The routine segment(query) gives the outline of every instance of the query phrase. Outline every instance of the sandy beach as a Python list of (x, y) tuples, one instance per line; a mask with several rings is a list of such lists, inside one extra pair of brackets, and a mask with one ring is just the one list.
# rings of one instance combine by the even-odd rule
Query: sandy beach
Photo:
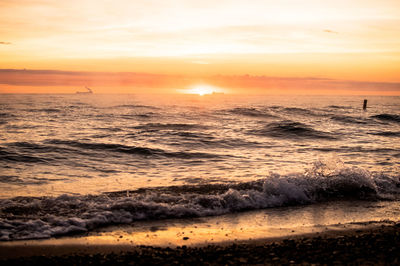
[(80, 244), (58, 245), (38, 245), (16, 244), (1, 247), (0, 256), (2, 265), (42, 265), (77, 264), (81, 265), (92, 264), (168, 264), (211, 264), (215, 265), (230, 264), (329, 264), (394, 265), (400, 263), (400, 223), (387, 223), (382, 222), (371, 225), (365, 225), (363, 229), (349, 229), (329, 231), (277, 238), (264, 238), (242, 241), (227, 241), (210, 245), (198, 245), (188, 246), (184, 245), (175, 247), (139, 246), (122, 244), (106, 245), (88, 245)]

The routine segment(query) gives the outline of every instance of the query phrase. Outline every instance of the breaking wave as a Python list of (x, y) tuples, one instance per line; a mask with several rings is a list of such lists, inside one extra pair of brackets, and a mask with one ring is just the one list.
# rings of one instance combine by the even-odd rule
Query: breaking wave
[(303, 173), (283, 175), (272, 174), (264, 180), (229, 184), (214, 184), (177, 186), (142, 189), (131, 191), (110, 192), (97, 195), (74, 196), (64, 195), (57, 197), (21, 197), (0, 200), (0, 240), (6, 241), (11, 240), (47, 238), (62, 235), (87, 232), (99, 227), (117, 224), (127, 224), (140, 220), (210, 216), (242, 211), (292, 205), (307, 204), (330, 200), (349, 199), (375, 200), (379, 199), (394, 200), (400, 197), (400, 176), (391, 176), (380, 173), (371, 173), (363, 169), (340, 166), (332, 167), (324, 163), (318, 162), (310, 169)]

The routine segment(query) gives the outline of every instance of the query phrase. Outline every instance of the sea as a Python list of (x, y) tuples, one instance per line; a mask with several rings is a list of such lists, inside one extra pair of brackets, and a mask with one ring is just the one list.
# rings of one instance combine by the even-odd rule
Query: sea
[[(0, 99), (0, 241), (49, 238), (83, 234), (113, 225), (130, 225), (136, 222), (159, 222), (173, 219), (190, 220), (201, 217), (221, 217), (260, 210), (266, 214), (271, 213), (282, 223), (303, 208), (309, 210), (315, 208), (329, 209), (330, 203), (342, 202), (330, 211), (330, 218), (341, 212), (341, 217), (333, 219), (335, 223), (347, 222), (345, 213), (356, 205), (368, 210), (368, 214), (355, 221), (400, 221), (400, 96), (343, 96), (273, 95), (251, 96), (222, 94), (202, 95), (69, 94), (1, 94)], [(363, 110), (363, 100), (368, 99), (367, 109)]]

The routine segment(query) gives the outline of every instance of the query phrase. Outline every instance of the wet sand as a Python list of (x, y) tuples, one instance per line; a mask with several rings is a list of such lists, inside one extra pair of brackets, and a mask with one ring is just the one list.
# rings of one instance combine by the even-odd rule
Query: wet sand
[(81, 244), (57, 245), (35, 245), (19, 244), (1, 246), (0, 253), (0, 264), (5, 265), (24, 265), (95, 264), (171, 264), (213, 264), (217, 265), (224, 264), (357, 264), (378, 265), (389, 264), (393, 265), (400, 264), (400, 223), (389, 223), (377, 223), (357, 229), (333, 230), (329, 231), (277, 238), (269, 238), (241, 241), (227, 241), (216, 244), (172, 247), (138, 246), (122, 244), (106, 245), (85, 245)]

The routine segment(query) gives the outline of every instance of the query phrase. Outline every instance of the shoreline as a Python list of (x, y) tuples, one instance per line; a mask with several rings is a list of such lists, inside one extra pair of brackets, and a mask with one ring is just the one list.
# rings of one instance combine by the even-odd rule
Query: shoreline
[(122, 244), (106, 245), (87, 245), (83, 244), (67, 245), (30, 245), (24, 244), (0, 245), (0, 262), (11, 265), (44, 264), (85, 264), (89, 263), (98, 264), (102, 263), (125, 264), (132, 262), (139, 264), (153, 263), (158, 264), (261, 264), (297, 264), (302, 263), (333, 264), (337, 263), (378, 264), (393, 264), (400, 263), (400, 221), (388, 223), (384, 222), (365, 225), (361, 228), (353, 228), (341, 230), (334, 230), (275, 238), (262, 238), (250, 240), (236, 241), (231, 240), (209, 245), (200, 245), (171, 247), (139, 246)]

